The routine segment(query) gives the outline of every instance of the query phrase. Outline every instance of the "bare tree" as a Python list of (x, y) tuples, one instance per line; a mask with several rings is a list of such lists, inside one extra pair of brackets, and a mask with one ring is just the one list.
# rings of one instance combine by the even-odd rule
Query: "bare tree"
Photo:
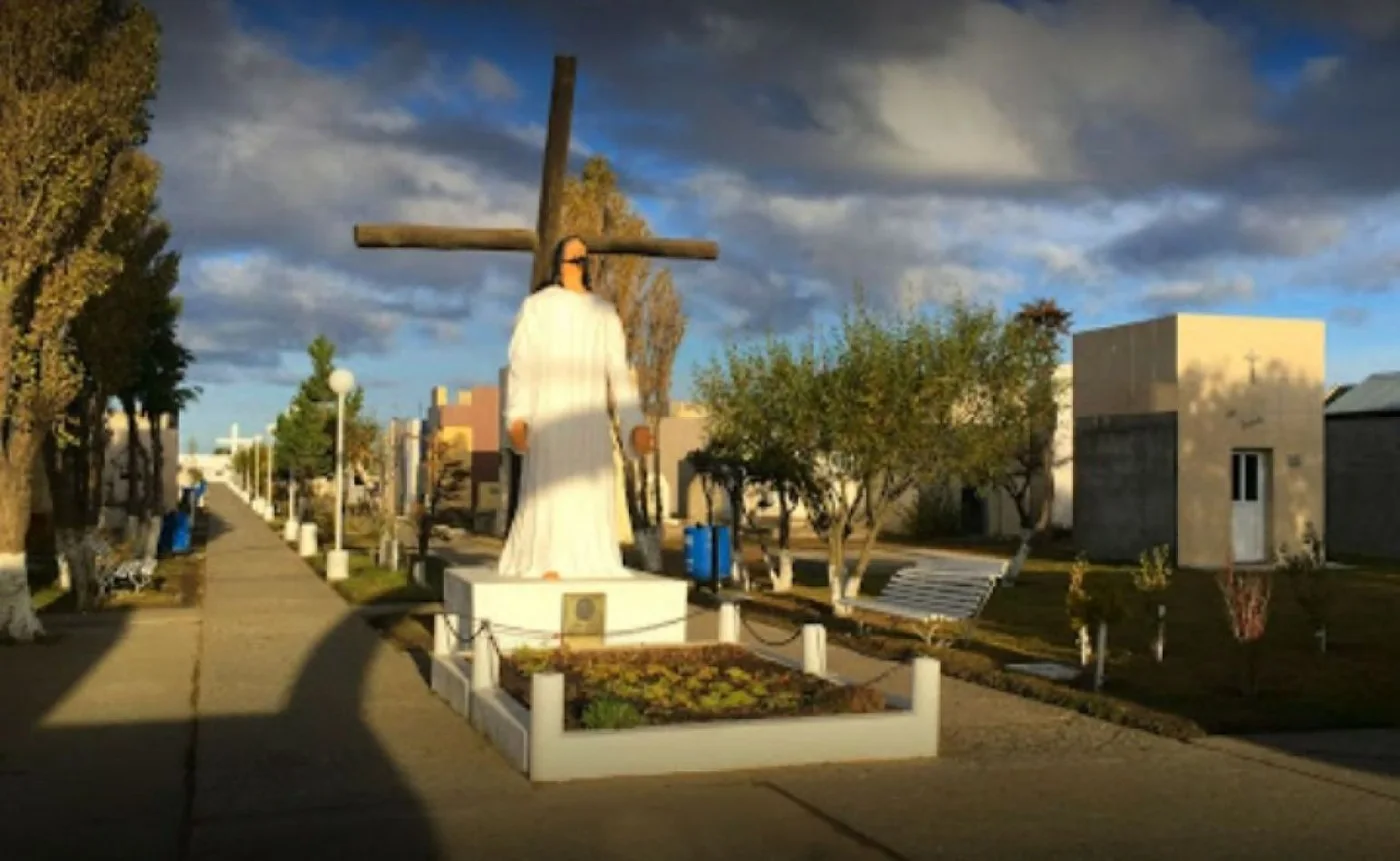
[[(668, 268), (653, 272), (646, 257), (597, 256), (592, 260), (590, 276), (595, 293), (614, 302), (623, 326), (629, 363), (635, 372), (642, 409), (658, 443), (660, 422), (669, 412), (674, 360), (686, 330), (686, 318)], [(596, 155), (586, 163), (579, 177), (567, 180), (564, 194), (563, 221), (565, 233), (586, 233), (633, 237), (650, 236), (650, 229), (619, 188), (616, 175), (606, 159)], [(655, 572), (661, 570), (661, 526), (665, 516), (660, 479), (660, 445), (654, 446), (649, 471), (644, 461), (639, 469), (629, 460), (624, 461), (626, 497), (636, 545), (642, 553), (644, 567)], [(614, 431), (618, 446), (623, 449), (621, 431), (614, 420)]]

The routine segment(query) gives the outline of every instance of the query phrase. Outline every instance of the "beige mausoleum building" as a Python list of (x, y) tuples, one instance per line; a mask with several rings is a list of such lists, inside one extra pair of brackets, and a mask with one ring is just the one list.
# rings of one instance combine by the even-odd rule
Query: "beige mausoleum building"
[(1295, 545), (1308, 522), (1324, 533), (1324, 396), (1325, 328), (1322, 321), (1193, 314), (1182, 314), (1075, 334), (1073, 341), (1074, 498), (1073, 520), (1076, 543), (1094, 560), (1132, 559), (1148, 547), (1170, 543), (1181, 567), (1218, 568), (1231, 558), (1242, 564), (1270, 561), (1281, 544)]

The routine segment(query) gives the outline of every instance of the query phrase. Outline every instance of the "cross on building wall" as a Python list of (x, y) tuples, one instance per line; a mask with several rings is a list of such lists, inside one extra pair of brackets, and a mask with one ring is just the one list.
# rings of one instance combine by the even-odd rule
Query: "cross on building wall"
[[(531, 275), (526, 294), (549, 278), (553, 252), (561, 233), (561, 207), (570, 143), (577, 62), (574, 56), (555, 56), (538, 206), (536, 229), (459, 227), (406, 224), (355, 224), (354, 241), (359, 248), (418, 249), (448, 251), (494, 251), (533, 252)], [(606, 235), (580, 235), (591, 255), (631, 255), (670, 259), (717, 260), (719, 255), (719, 244), (709, 240), (644, 237), (627, 238)], [(514, 489), (519, 486), (521, 459), (503, 445), (507, 480), (503, 489), (507, 530), (519, 499)]]
[(1252, 349), (1244, 356), (1249, 365), (1249, 382), (1252, 384), (1256, 383), (1256, 364), (1261, 357)]

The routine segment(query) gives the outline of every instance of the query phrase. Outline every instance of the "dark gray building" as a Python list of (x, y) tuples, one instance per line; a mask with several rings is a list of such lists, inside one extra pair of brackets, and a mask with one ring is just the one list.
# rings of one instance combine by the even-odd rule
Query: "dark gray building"
[(1327, 548), (1331, 554), (1400, 560), (1400, 371), (1374, 374), (1336, 398), (1325, 408)]

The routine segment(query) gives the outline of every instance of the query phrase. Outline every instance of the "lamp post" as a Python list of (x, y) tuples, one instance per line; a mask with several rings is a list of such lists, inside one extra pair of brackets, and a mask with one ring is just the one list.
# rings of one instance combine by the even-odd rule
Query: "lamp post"
[(344, 416), (346, 395), (354, 388), (354, 376), (348, 369), (338, 368), (331, 373), (328, 383), (331, 389), (337, 395), (337, 410), (335, 472), (334, 549), (328, 552), (326, 568), (327, 580), (342, 580), (348, 577), (348, 554), (343, 548), (343, 513), (345, 493), (344, 478)]
[(274, 434), (277, 426), (273, 423), (269, 423), (266, 428), (268, 438), (267, 461), (267, 468), (266, 472), (267, 482), (266, 507), (264, 513), (265, 522), (273, 522), (275, 518), (275, 508), (273, 502), (273, 483), (275, 440)]
[[(296, 497), (297, 479), (294, 466), (289, 465), (288, 476), (287, 497), (288, 513), (284, 524), (283, 535), (285, 541), (297, 543), (300, 532), (300, 526), (296, 503)], [(290, 421), (291, 414), (289, 409), (282, 413), (281, 420)]]

